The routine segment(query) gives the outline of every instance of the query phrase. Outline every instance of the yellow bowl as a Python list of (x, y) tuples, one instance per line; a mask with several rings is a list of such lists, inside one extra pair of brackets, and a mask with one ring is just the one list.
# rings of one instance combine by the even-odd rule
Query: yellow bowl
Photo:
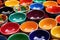
[(39, 22), (39, 26), (40, 28), (45, 30), (49, 30), (56, 26), (57, 24), (57, 22), (52, 18), (46, 18), (44, 19), (43, 19)]
[(19, 5), (19, 1), (5, 1), (5, 6), (12, 7)]
[(47, 1), (42, 4), (46, 7), (53, 6), (57, 6), (59, 4), (57, 2), (53, 1)]
[(60, 26), (57, 26), (51, 29), (51, 35), (57, 38), (60, 38)]

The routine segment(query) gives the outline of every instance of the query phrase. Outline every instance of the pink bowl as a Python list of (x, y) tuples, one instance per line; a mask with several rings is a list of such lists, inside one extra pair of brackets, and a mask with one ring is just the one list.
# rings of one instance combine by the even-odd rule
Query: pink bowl
[(19, 31), (19, 24), (11, 22), (8, 22), (6, 23), (1, 26), (1, 33), (5, 35), (9, 35), (15, 33)]

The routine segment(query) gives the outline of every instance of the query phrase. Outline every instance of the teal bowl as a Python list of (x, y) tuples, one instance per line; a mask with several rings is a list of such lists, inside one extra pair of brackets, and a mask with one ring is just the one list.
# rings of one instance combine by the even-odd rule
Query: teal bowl
[(23, 23), (26, 19), (26, 14), (22, 13), (14, 13), (9, 16), (9, 21), (19, 23), (19, 24)]

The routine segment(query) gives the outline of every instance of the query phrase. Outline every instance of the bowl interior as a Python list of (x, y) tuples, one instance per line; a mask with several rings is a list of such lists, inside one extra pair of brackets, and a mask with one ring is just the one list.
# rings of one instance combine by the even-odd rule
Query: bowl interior
[(15, 22), (21, 22), (25, 20), (26, 19), (26, 15), (22, 13), (13, 13), (15, 14), (11, 14), (9, 18), (10, 21)]
[(42, 19), (44, 17), (45, 13), (43, 11), (37, 10), (33, 10), (27, 13), (27, 18), (30, 19), (37, 20), (38, 19)]
[(18, 33), (13, 35), (12, 35), (7, 39), (10, 40), (29, 40), (28, 36), (25, 34)]
[(30, 5), (30, 9), (34, 9), (41, 10), (45, 7), (41, 4), (37, 3), (34, 3)]
[(38, 27), (37, 23), (36, 23), (32, 21), (26, 21), (28, 22), (23, 22), (25, 23), (21, 24), (21, 27), (20, 27), (22, 31), (26, 32), (30, 32), (34, 30), (37, 30), (38, 28)]
[(32, 31), (34, 32), (30, 33), (29, 38), (30, 36), (30, 40), (37, 40), (41, 39), (44, 40), (42, 39), (48, 40), (49, 38), (49, 33), (47, 31), (41, 30), (35, 30), (37, 31)]
[(7, 22), (7, 23), (1, 26), (1, 32), (2, 34), (6, 34), (6, 35), (14, 33), (18, 31), (19, 31), (19, 25), (16, 23)]
[(13, 8), (9, 7), (4, 7), (0, 9), (0, 13), (7, 14), (11, 13), (12, 11), (13, 13)]
[(56, 26), (57, 24), (55, 20), (50, 18), (48, 18), (41, 20), (39, 23), (39, 27), (45, 29), (50, 29)]

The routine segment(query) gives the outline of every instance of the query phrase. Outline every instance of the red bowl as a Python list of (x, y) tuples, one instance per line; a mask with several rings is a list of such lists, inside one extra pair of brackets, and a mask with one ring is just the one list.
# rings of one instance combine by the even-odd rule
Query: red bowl
[(15, 33), (19, 31), (19, 24), (11, 22), (8, 22), (6, 23), (1, 26), (1, 33), (5, 35), (9, 35)]

